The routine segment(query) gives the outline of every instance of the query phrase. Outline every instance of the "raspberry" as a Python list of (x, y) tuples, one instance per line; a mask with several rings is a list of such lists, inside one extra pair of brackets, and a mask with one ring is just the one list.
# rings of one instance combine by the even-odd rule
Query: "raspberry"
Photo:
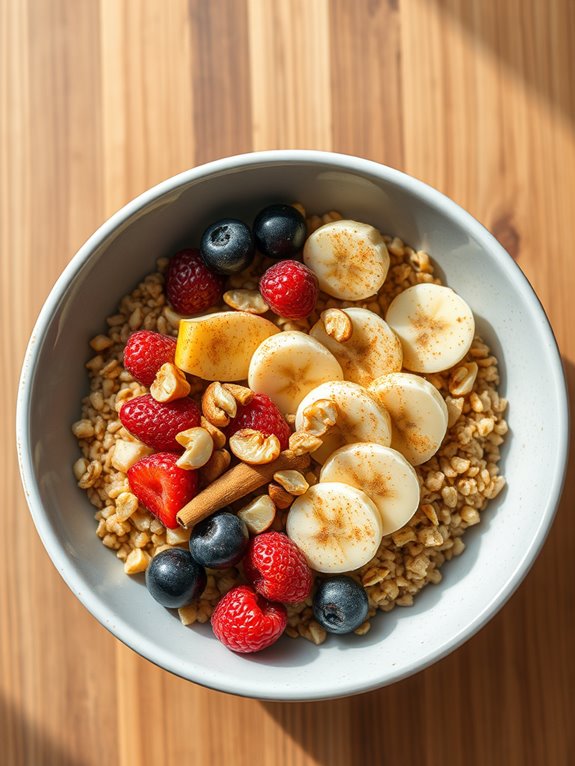
[(147, 394), (127, 400), (120, 410), (119, 417), (124, 427), (138, 439), (154, 449), (160, 451), (182, 452), (184, 448), (175, 441), (176, 435), (180, 432), (200, 425), (200, 410), (197, 404), (191, 399), (187, 397), (164, 403), (157, 402), (151, 395)]
[(152, 385), (158, 369), (165, 363), (174, 361), (176, 345), (176, 339), (160, 333), (146, 330), (141, 330), (131, 334), (128, 338), (124, 350), (124, 366), (133, 377), (143, 385), (148, 387)]
[(266, 436), (274, 434), (278, 437), (281, 449), (288, 449), (291, 430), (280, 411), (267, 395), (261, 394), (255, 394), (246, 405), (238, 405), (237, 413), (226, 430), (228, 438), (241, 429), (251, 429), (259, 431)]
[(245, 575), (258, 593), (271, 600), (291, 604), (303, 601), (310, 595), (312, 586), (312, 573), (303, 554), (294, 542), (284, 534), (272, 531), (260, 534), (252, 539), (243, 562)]
[(161, 521), (164, 526), (173, 529), (178, 527), (176, 516), (177, 512), (196, 495), (198, 486), (197, 471), (182, 469), (176, 465), (177, 455), (169, 452), (160, 452), (140, 459), (128, 470), (127, 475), (131, 491), (145, 507)]
[(275, 643), (284, 631), (287, 624), (287, 613), (284, 605), (271, 603), (253, 591), (250, 587), (243, 585), (234, 588), (221, 598), (212, 615), (211, 623), (215, 635), (227, 648), (240, 653), (250, 653), (259, 651)]
[(317, 276), (306, 266), (298, 261), (290, 260), (283, 260), (273, 265), (265, 272), (260, 281), (260, 292), (274, 313), (288, 319), (301, 319), (307, 317), (315, 307), (318, 295), (319, 287)]
[(222, 296), (224, 283), (224, 277), (213, 273), (205, 265), (198, 250), (188, 249), (179, 252), (171, 258), (168, 268), (166, 280), (166, 295), (173, 308), (179, 313), (185, 315), (192, 315), (197, 314), (213, 306), (219, 302)]

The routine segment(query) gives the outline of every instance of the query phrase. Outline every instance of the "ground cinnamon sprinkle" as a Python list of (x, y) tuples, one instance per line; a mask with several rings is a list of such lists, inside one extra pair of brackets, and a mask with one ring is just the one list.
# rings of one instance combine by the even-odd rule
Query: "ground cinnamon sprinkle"
[[(463, 537), (466, 529), (479, 523), (485, 506), (504, 488), (505, 480), (499, 473), (500, 448), (508, 428), (504, 417), (507, 401), (498, 394), (499, 377), (496, 360), (483, 340), (476, 337), (465, 359), (452, 370), (425, 376), (440, 392), (448, 405), (449, 429), (439, 452), (426, 463), (415, 468), (421, 487), (420, 508), (405, 527), (384, 538), (374, 559), (351, 575), (366, 588), (372, 617), (378, 609), (387, 612), (398, 606), (411, 606), (415, 595), (429, 583), (440, 583), (442, 564), (465, 551)], [(157, 271), (145, 277), (135, 290), (121, 300), (116, 314), (107, 319), (108, 328), (89, 342), (95, 355), (87, 362), (91, 392), (82, 400), (81, 417), (72, 427), (82, 453), (73, 468), (79, 486), (85, 490), (96, 509), (97, 535), (124, 563), (126, 573), (143, 572), (154, 555), (168, 547), (187, 543), (190, 532), (182, 529), (169, 530), (139, 505), (126, 480), (125, 461), (150, 452), (122, 427), (118, 412), (125, 400), (149, 392), (122, 367), (123, 347), (131, 331), (146, 329), (177, 336), (178, 317), (167, 304), (163, 289), (167, 258), (157, 262)], [(361, 302), (339, 301), (321, 292), (316, 309), (308, 319), (292, 321), (265, 314), (283, 330), (309, 330), (326, 308), (365, 307), (382, 316), (395, 296), (412, 285), (424, 282), (438, 283), (428, 254), (405, 245), (399, 238), (385, 237), (391, 260), (388, 276), (379, 294)], [(183, 623), (206, 622), (222, 595), (243, 580), (239, 566), (225, 570), (208, 570), (207, 586), (199, 602), (179, 610)], [(287, 634), (320, 644), (327, 638), (324, 629), (313, 620), (311, 600), (288, 608)], [(258, 257), (246, 272), (229, 278), (227, 289), (240, 288), (256, 289), (259, 277), (272, 262)], [(342, 217), (334, 212), (307, 218), (309, 233), (319, 226)], [(192, 396), (199, 397), (208, 384), (196, 378), (192, 382)], [(312, 465), (305, 475), (310, 485), (317, 482), (320, 470)], [(274, 528), (284, 529), (287, 511), (277, 511)], [(369, 629), (368, 621), (355, 632), (363, 636)], [(212, 310), (231, 310), (224, 303)], [(254, 495), (241, 499), (244, 506)]]

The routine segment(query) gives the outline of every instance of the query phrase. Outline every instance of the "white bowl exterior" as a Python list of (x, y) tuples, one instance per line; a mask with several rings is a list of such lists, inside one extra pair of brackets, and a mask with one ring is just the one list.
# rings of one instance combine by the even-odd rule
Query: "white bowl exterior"
[[(544, 541), (560, 497), (567, 454), (568, 418), (566, 392), (559, 354), (545, 314), (523, 274), (491, 235), (467, 213), (437, 191), (397, 171), (354, 157), (316, 152), (284, 151), (245, 155), (218, 161), (183, 173), (150, 190), (117, 213), (82, 247), (55, 285), (33, 331), (22, 372), (17, 415), (18, 448), (22, 476), (31, 513), (50, 557), (72, 590), (99, 621), (126, 644), (160, 666), (202, 685), (246, 696), (268, 699), (315, 699), (341, 696), (376, 688), (416, 672), (451, 651), (478, 630), (506, 600), (525, 575)], [(508, 416), (511, 429), (503, 450), (508, 488), (489, 506), (480, 525), (465, 534), (466, 553), (444, 566), (442, 584), (426, 588), (411, 607), (376, 616), (370, 634), (332, 639), (320, 647), (286, 638), (262, 654), (246, 657), (233, 654), (216, 641), (207, 625), (186, 630), (175, 615), (153, 602), (141, 580), (125, 577), (120, 562), (96, 540), (92, 506), (75, 482), (70, 468), (79, 454), (69, 426), (79, 417), (80, 399), (88, 384), (82, 362), (89, 357), (88, 339), (105, 328), (104, 318), (115, 311), (119, 299), (153, 268), (156, 258), (197, 242), (205, 226), (222, 215), (246, 216), (249, 221), (261, 206), (276, 201), (300, 200), (311, 211), (340, 210), (348, 217), (366, 221), (430, 253), (448, 282), (472, 306), (479, 330), (499, 358), (502, 372), (501, 392), (511, 401)]]

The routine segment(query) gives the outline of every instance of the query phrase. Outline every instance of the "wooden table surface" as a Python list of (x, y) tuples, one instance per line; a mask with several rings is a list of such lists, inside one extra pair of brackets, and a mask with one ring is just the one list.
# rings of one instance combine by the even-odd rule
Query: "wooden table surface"
[(19, 368), (27, 339), (38, 311), (56, 277), (84, 240), (114, 211), (148, 187), (186, 168), (229, 154), (269, 148), (313, 148), (357, 154), (400, 168), (446, 192), (493, 231), (526, 272), (549, 314), (562, 350), (573, 396), (575, 385), (575, 258), (573, 249), (575, 184), (575, 4), (570, 0), (13, 0), (2, 0), (0, 15), (0, 161), (1, 313), (4, 329), (0, 351), (2, 442), (0, 572), (0, 763), (12, 766), (142, 765), (195, 763), (284, 766), (390, 764), (566, 765), (575, 763), (575, 685), (574, 616), (575, 482), (572, 464), (562, 505), (541, 556), (511, 602), (469, 643), (427, 671), (386, 689), (355, 698), (323, 703), (281, 704), (243, 700), (197, 687), (154, 667), (117, 641), (75, 599), (50, 563), (29, 518), (18, 476), (12, 426)]

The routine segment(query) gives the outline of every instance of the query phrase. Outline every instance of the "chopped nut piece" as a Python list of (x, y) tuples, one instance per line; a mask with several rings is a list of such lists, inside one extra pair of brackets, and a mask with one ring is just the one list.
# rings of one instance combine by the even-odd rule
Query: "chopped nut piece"
[(448, 428), (450, 428), (458, 421), (461, 416), (463, 411), (464, 401), (464, 397), (453, 398), (448, 395), (445, 399), (448, 411)]
[(271, 498), (267, 495), (259, 495), (248, 504), (238, 511), (237, 516), (245, 522), (248, 529), (252, 534), (258, 534), (266, 530), (270, 527), (274, 520), (276, 512), (276, 508)]
[(327, 433), (328, 429), (334, 426), (337, 420), (337, 407), (334, 401), (327, 399), (318, 399), (303, 410), (303, 430), (315, 436), (321, 437)]
[(196, 621), (197, 617), (197, 606), (195, 602), (191, 604), (184, 607), (178, 608), (178, 614), (183, 625), (187, 626), (192, 624)]
[(226, 443), (226, 435), (218, 428), (211, 423), (203, 416), (201, 416), (201, 427), (205, 429), (209, 433), (212, 438), (214, 446), (214, 449), (218, 450), (224, 447)]
[(224, 383), (223, 388), (230, 392), (234, 398), (239, 404), (244, 405), (251, 401), (254, 395), (254, 393), (250, 388), (231, 383)]
[(218, 382), (213, 382), (208, 386), (203, 395), (201, 401), (203, 414), (209, 422), (218, 427), (224, 427), (228, 425), (231, 418), (235, 417), (237, 410), (237, 404), (235, 399), (229, 391), (223, 388), (222, 384)]
[(145, 572), (151, 559), (150, 555), (145, 551), (140, 548), (134, 548), (128, 555), (124, 564), (124, 572), (129, 575)]
[(249, 464), (258, 465), (270, 463), (278, 457), (281, 451), (279, 439), (274, 434), (267, 436), (257, 430), (251, 429), (240, 429), (230, 438), (229, 443), (230, 448), (234, 455), (244, 462)]
[(225, 449), (219, 449), (214, 451), (210, 459), (203, 467), (200, 471), (200, 477), (204, 486), (214, 481), (228, 469), (231, 461), (231, 454)]
[(249, 289), (240, 289), (228, 290), (224, 293), (223, 298), (224, 302), (229, 306), (234, 309), (254, 314), (263, 314), (269, 311), (269, 307), (259, 292), (260, 291)]
[(469, 362), (460, 366), (452, 373), (449, 383), (449, 388), (450, 394), (454, 397), (461, 397), (468, 394), (472, 391), (478, 371), (478, 365), (474, 362)]
[(185, 447), (185, 452), (180, 456), (176, 462), (177, 466), (186, 470), (194, 470), (200, 468), (206, 464), (211, 457), (214, 450), (214, 444), (211, 436), (206, 429), (199, 427), (195, 427), (181, 432), (176, 435), (176, 441), (180, 444)]
[(106, 335), (101, 334), (96, 336), (90, 341), (90, 345), (94, 351), (99, 352), (104, 350), (108, 348), (113, 345), (113, 341), (110, 337)]
[(278, 509), (284, 510), (290, 507), (294, 500), (294, 496), (278, 485), (271, 482), (268, 486), (268, 494)]
[(313, 452), (322, 445), (322, 440), (318, 437), (306, 431), (297, 431), (291, 434), (289, 440), (289, 448), (296, 455), (300, 455)]
[(350, 317), (342, 310), (335, 308), (329, 308), (321, 313), (321, 318), (327, 335), (340, 343), (344, 343), (352, 337), (353, 327)]
[(111, 465), (118, 471), (125, 473), (139, 460), (143, 457), (151, 454), (153, 450), (140, 442), (122, 440), (118, 439), (115, 443), (113, 454), (111, 460)]
[(183, 372), (173, 364), (169, 362), (164, 364), (160, 367), (150, 388), (150, 392), (153, 398), (159, 402), (170, 402), (188, 396), (190, 392), (191, 388)]
[(304, 494), (309, 487), (309, 485), (304, 476), (298, 470), (286, 470), (276, 472), (273, 477), (275, 482), (292, 495), (298, 496)]
[(355, 634), (361, 636), (365, 635), (370, 629), (371, 625), (369, 621), (367, 621), (360, 625), (354, 632)]

